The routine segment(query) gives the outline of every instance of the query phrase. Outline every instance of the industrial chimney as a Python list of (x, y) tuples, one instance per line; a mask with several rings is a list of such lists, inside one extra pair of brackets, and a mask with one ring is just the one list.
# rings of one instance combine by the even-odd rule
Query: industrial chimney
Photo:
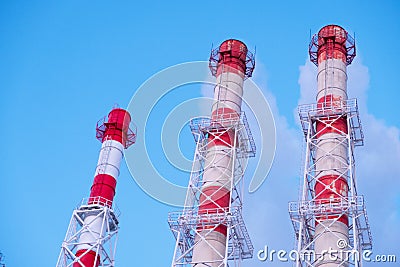
[(243, 177), (248, 157), (255, 156), (255, 145), (244, 113), (241, 109), (244, 80), (252, 75), (255, 64), (254, 57), (243, 42), (231, 39), (225, 41), (216, 49), (212, 51), (209, 64), (212, 73), (216, 78), (216, 84), (214, 90), (214, 100), (211, 110), (211, 118), (195, 118), (191, 120), (190, 126), (196, 142), (195, 158), (189, 183), (187, 195), (183, 212), (173, 212), (169, 214), (169, 223), (176, 240), (176, 246), (172, 266), (186, 266), (209, 267), (228, 266), (228, 261), (234, 261), (234, 266), (238, 266), (243, 259), (252, 257), (253, 248), (242, 218), (242, 190), (238, 190)]
[(98, 140), (102, 142), (98, 163), (95, 172), (94, 179), (89, 198), (83, 200), (79, 206), (74, 210), (66, 236), (62, 244), (60, 255), (57, 263), (57, 267), (64, 267), (68, 266), (83, 267), (114, 266), (114, 258), (116, 243), (116, 237), (118, 230), (118, 211), (113, 203), (116, 185), (122, 158), (123, 158), (124, 150), (135, 142), (136, 134), (136, 130), (129, 128), (131, 120), (130, 114), (126, 110), (119, 108), (114, 108), (107, 117), (99, 121), (96, 128), (96, 136)]
[(371, 236), (363, 196), (357, 194), (354, 157), (354, 147), (363, 145), (363, 136), (356, 99), (348, 99), (347, 90), (347, 65), (351, 64), (356, 54), (354, 39), (341, 27), (336, 25), (329, 25), (324, 27), (312, 38), (309, 48), (310, 59), (318, 68), (317, 81), (316, 104), (300, 105), (298, 110), (306, 142), (306, 152), (301, 201), (289, 203), (289, 211), (295, 230), (298, 243), (297, 251), (300, 257), (297, 262), (297, 266), (333, 267), (342, 266), (346, 267), (350, 264), (361, 267), (362, 249), (369, 249), (372, 245)]

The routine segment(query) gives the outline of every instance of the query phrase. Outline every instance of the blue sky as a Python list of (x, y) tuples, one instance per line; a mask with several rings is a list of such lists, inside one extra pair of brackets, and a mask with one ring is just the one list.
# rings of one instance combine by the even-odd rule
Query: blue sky
[[(50, 266), (55, 265), (73, 208), (84, 197), (88, 195), (97, 161), (100, 144), (95, 138), (94, 128), (97, 121), (109, 111), (115, 103), (125, 108), (138, 87), (152, 75), (165, 68), (179, 63), (208, 59), (211, 46), (231, 37), (242, 40), (251, 48), (257, 47), (255, 81), (264, 91), (274, 113), (277, 126), (277, 154), (270, 175), (259, 191), (246, 196), (245, 217), (257, 251), (266, 243), (278, 249), (292, 249), (293, 233), (287, 213), (287, 202), (297, 199), (299, 172), (301, 167), (302, 139), (294, 114), (297, 105), (311, 99), (315, 68), (307, 64), (310, 29), (313, 34), (326, 24), (339, 24), (351, 33), (356, 32), (357, 59), (349, 69), (349, 94), (362, 99), (361, 114), (366, 136), (366, 147), (356, 149), (359, 190), (365, 194), (377, 253), (393, 253), (400, 257), (399, 237), (400, 209), (399, 172), (400, 149), (399, 132), (400, 128), (398, 74), (400, 58), (400, 3), (396, 1), (291, 1), (225, 2), (201, 1), (194, 3), (162, 1), (22, 1), (0, 1), (0, 112), (2, 121), (1, 194), (0, 249), (5, 256), (7, 266)], [(138, 187), (123, 164), (117, 191), (116, 201), (122, 212), (120, 233), (116, 259), (118, 266), (138, 265), (143, 266), (169, 266), (172, 258), (174, 240), (166, 222), (168, 212), (175, 209), (153, 200)], [(182, 132), (182, 144), (189, 143), (182, 152), (189, 157), (193, 152), (193, 140), (189, 132)], [(182, 94), (182, 100), (201, 95), (201, 87), (192, 86), (190, 93)], [(152, 153), (161, 166), (168, 165), (158, 149), (154, 148)], [(242, 266), (265, 266), (253, 258)], [(190, 176), (182, 172), (181, 181), (184, 185)]]

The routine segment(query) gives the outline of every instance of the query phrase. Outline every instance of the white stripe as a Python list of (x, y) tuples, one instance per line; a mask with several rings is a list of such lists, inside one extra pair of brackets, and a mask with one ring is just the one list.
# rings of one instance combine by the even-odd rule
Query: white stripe
[(112, 140), (107, 140), (103, 142), (103, 143), (101, 148), (97, 168), (96, 166), (95, 176), (99, 174), (105, 174), (113, 176), (116, 180), (118, 178), (121, 161), (123, 157), (123, 146), (120, 142)]
[(318, 66), (318, 71), (317, 80), (318, 86), (317, 101), (321, 98), (327, 95), (333, 95), (336, 97), (341, 98), (341, 100), (347, 100), (347, 83), (346, 64), (342, 60), (338, 59), (328, 59), (321, 62)]
[(225, 72), (217, 76), (217, 84), (214, 90), (214, 103), (212, 109), (214, 111), (220, 108), (229, 108), (234, 110), (239, 114), (241, 110), (242, 99), (243, 93), (243, 81), (244, 83), (243, 77), (235, 73), (229, 72)]

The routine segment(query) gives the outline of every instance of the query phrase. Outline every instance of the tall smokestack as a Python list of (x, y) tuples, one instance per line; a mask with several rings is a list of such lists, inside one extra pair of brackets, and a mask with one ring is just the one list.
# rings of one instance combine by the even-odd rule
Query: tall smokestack
[[(314, 186), (315, 198), (316, 202), (322, 204), (332, 202), (340, 202), (341, 197), (348, 197), (348, 176), (346, 175), (348, 152), (348, 143), (343, 141), (348, 133), (348, 128), (346, 116), (324, 116), (316, 122), (316, 128), (317, 140), (315, 169), (316, 173), (316, 182)], [(318, 69), (317, 81), (318, 87), (316, 98), (317, 102), (317, 107), (323, 110), (325, 109), (340, 108), (340, 104), (347, 100), (347, 79), (346, 68), (348, 61), (348, 53), (346, 48), (347, 32), (339, 26), (333, 25), (323, 27), (319, 32), (318, 37), (317, 63)], [(348, 218), (347, 213), (340, 216), (322, 216), (315, 222), (316, 226), (315, 233), (317, 237), (315, 244), (315, 251), (317, 255), (322, 255), (323, 251), (331, 249), (341, 249), (337, 247), (338, 240), (344, 240), (348, 245), (349, 241)], [(328, 254), (315, 266), (332, 267), (337, 266), (344, 260), (340, 257), (336, 260), (329, 260)], [(324, 231), (328, 227), (332, 232)], [(348, 263), (341, 266), (348, 266)]]
[[(253, 249), (245, 227), (233, 224), (232, 221), (242, 222), (240, 197), (236, 188), (236, 183), (243, 177), (243, 170), (239, 173), (237, 168), (243, 167), (242, 160), (255, 154), (255, 147), (244, 114), (241, 110), (244, 80), (251, 75), (254, 68), (254, 58), (243, 42), (231, 39), (223, 42), (218, 49), (212, 51), (210, 59), (210, 68), (216, 79), (216, 85), (214, 91), (214, 101), (211, 111), (211, 118), (205, 119), (192, 119), (191, 128), (197, 142), (197, 148), (184, 211), (181, 215), (170, 213), (169, 223), (177, 241), (172, 266), (181, 266), (185, 263), (189, 266), (206, 266), (210, 267), (227, 266), (227, 260), (233, 260), (238, 261), (244, 258), (251, 257)], [(239, 236), (243, 238), (243, 244), (232, 244), (232, 238)], [(189, 226), (190, 237), (188, 232), (177, 218), (184, 218)], [(243, 151), (249, 147), (254, 148), (252, 151)], [(182, 242), (191, 245), (187, 246), (181, 246)], [(241, 150), (244, 155), (239, 156)]]
[(83, 200), (81, 205), (74, 211), (66, 237), (63, 243), (57, 266), (66, 266), (81, 267), (114, 266), (115, 243), (113, 246), (105, 246), (115, 239), (118, 229), (118, 224), (117, 215), (114, 211), (113, 203), (117, 181), (120, 171), (119, 171), (125, 148), (127, 148), (134, 143), (137, 134), (129, 128), (131, 120), (129, 113), (125, 109), (115, 108), (109, 113), (107, 118), (105, 118), (98, 123), (96, 129), (96, 136), (102, 143), (98, 163), (95, 172), (94, 179), (89, 198)]
[[(243, 84), (245, 75), (246, 65), (247, 48), (244, 43), (237, 40), (227, 40), (220, 45), (217, 67), (215, 75), (218, 84), (215, 88), (214, 95), (214, 103), (212, 107), (211, 123), (219, 124), (225, 129), (222, 119), (227, 118), (227, 123), (231, 123), (231, 120), (239, 120), (243, 91)], [(206, 156), (206, 163), (203, 178), (202, 194), (200, 196), (199, 214), (216, 213), (229, 209), (232, 172), (232, 160), (233, 155), (225, 152), (225, 150), (231, 148), (234, 143), (235, 134), (234, 129), (230, 129), (221, 134), (221, 128), (210, 132), (209, 139), (208, 150)], [(198, 227), (199, 233), (195, 241), (200, 243), (193, 251), (193, 263), (199, 262), (198, 266), (220, 266), (220, 262), (224, 258), (226, 247), (227, 226), (222, 224), (213, 230), (209, 230), (208, 227)]]
[[(289, 210), (299, 240), (298, 249), (300, 254), (308, 246), (308, 250), (313, 248), (317, 259), (311, 260), (312, 266), (325, 267), (348, 266), (352, 263), (359, 267), (359, 260), (351, 260), (349, 253), (353, 251), (359, 251), (370, 246), (370, 235), (363, 198), (357, 195), (355, 183), (353, 147), (363, 144), (363, 135), (359, 118), (356, 98), (348, 101), (347, 90), (347, 67), (355, 57), (355, 44), (353, 39), (342, 27), (335, 25), (329, 25), (324, 27), (313, 37), (309, 47), (310, 59), (318, 67), (316, 100), (317, 104), (299, 106), (299, 113), (306, 139), (307, 145), (302, 201), (297, 203), (290, 203)], [(308, 266), (306, 261), (299, 261), (297, 266)], [(330, 255), (328, 251), (339, 251), (334, 255)], [(358, 216), (350, 211), (354, 209), (358, 212)], [(359, 237), (366, 241), (360, 242)], [(363, 230), (362, 224), (367, 225)]]

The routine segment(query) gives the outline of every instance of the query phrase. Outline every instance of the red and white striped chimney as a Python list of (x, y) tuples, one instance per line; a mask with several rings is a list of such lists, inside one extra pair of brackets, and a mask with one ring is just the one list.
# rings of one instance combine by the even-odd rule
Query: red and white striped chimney
[[(218, 49), (216, 70), (213, 74), (215, 75), (217, 84), (214, 90), (214, 102), (212, 108), (211, 123), (218, 127), (209, 133), (209, 137), (201, 190), (199, 210), (199, 214), (206, 214), (223, 213), (229, 210), (231, 199), (231, 194), (233, 171), (233, 161), (232, 154), (228, 152), (234, 145), (234, 130), (229, 128), (232, 123), (240, 119), (244, 80), (246, 76), (246, 62), (248, 50), (245, 44), (240, 41), (231, 39), (223, 42)], [(216, 227), (210, 226), (198, 226), (199, 235), (195, 238), (198, 244), (194, 247), (192, 261), (197, 267), (204, 266), (214, 267), (221, 266), (221, 262), (224, 258), (226, 249), (227, 225), (221, 224)], [(228, 125), (223, 125), (225, 120)]]
[[(94, 180), (87, 205), (95, 205), (106, 206), (111, 208), (115, 194), (115, 190), (120, 170), (120, 166), (124, 153), (124, 149), (131, 145), (135, 141), (131, 138), (129, 126), (131, 119), (130, 115), (125, 109), (115, 108), (108, 115), (107, 119), (100, 124), (98, 123), (96, 136), (102, 143), (98, 163), (95, 172)], [(80, 261), (73, 264), (74, 267), (97, 267), (100, 263), (100, 256), (90, 248), (104, 236), (103, 218), (95, 214), (88, 214), (84, 219), (84, 225), (90, 225), (90, 229), (84, 230), (80, 236), (79, 243), (77, 248), (76, 257), (80, 257)]]
[[(347, 118), (333, 115), (333, 113), (328, 116), (322, 116), (320, 120), (316, 122), (317, 139), (315, 161), (316, 179), (315, 188), (315, 199), (320, 204), (332, 202), (340, 202), (341, 197), (348, 197), (348, 191), (347, 171), (348, 145), (344, 137), (348, 131)], [(342, 27), (335, 25), (328, 25), (319, 30), (317, 42), (318, 44), (316, 63), (318, 67), (318, 74), (317, 78), (318, 88), (316, 99), (318, 108), (322, 112), (331, 110), (340, 109), (343, 101), (347, 100), (347, 76), (346, 69), (352, 58), (349, 61), (348, 52), (346, 45), (348, 34)], [(343, 240), (349, 244), (349, 238), (348, 219), (347, 215), (337, 216), (334, 215), (317, 217), (317, 221), (315, 227), (315, 251), (317, 255), (322, 255), (323, 251), (343, 249), (337, 246), (339, 239)], [(318, 261), (315, 266), (322, 267), (337, 267), (343, 260), (340, 256), (334, 261), (326, 256), (323, 259)], [(339, 266), (347, 266), (347, 262), (343, 265)]]

